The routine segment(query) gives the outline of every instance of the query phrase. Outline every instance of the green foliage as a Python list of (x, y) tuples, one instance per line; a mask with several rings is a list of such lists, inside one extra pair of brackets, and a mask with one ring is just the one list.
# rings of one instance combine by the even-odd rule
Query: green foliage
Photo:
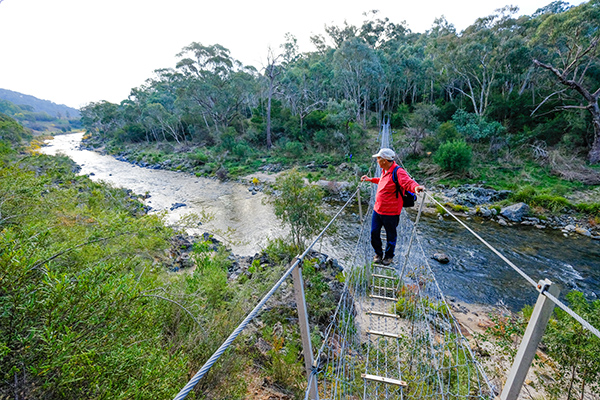
[(600, 216), (600, 202), (597, 202), (593, 203), (580, 203), (576, 205), (575, 206), (576, 209), (581, 212), (592, 215), (599, 216)]
[(326, 216), (321, 210), (321, 206), (322, 194), (321, 189), (315, 186), (305, 184), (301, 175), (295, 168), (277, 178), (276, 183), (277, 192), (271, 199), (274, 209), (275, 215), (281, 220), (283, 224), (289, 227), (293, 243), (298, 252), (302, 252), (306, 245), (306, 241), (313, 235), (319, 232), (326, 225)]
[(465, 212), (469, 211), (469, 207), (461, 205), (448, 202), (444, 204), (453, 211), (458, 212)]
[(495, 121), (489, 122), (484, 118), (475, 114), (466, 112), (460, 108), (452, 117), (457, 131), (463, 135), (469, 140), (477, 141), (481, 140), (485, 140), (503, 135), (505, 128), (500, 123)]
[[(548, 353), (559, 365), (562, 373), (558, 374), (558, 385), (563, 388), (567, 388), (567, 399), (571, 398), (575, 391), (579, 391), (579, 398), (583, 398), (587, 389), (598, 395), (600, 394), (600, 339), (596, 337), (568, 314), (561, 309), (556, 308), (554, 317), (550, 320), (543, 340), (548, 348)], [(581, 292), (573, 291), (566, 296), (570, 308), (583, 318), (596, 327), (600, 326), (600, 300), (588, 301)]]
[(472, 150), (466, 142), (459, 140), (454, 140), (456, 141), (446, 142), (440, 146), (434, 156), (434, 161), (444, 169), (444, 170), (454, 172), (464, 172), (469, 169), (472, 158)]
[(240, 142), (236, 143), (232, 150), (232, 153), (239, 159), (245, 159), (251, 155), (253, 150), (252, 149), (246, 142)]
[(430, 152), (435, 152), (443, 142), (444, 143), (462, 139), (460, 135), (452, 121), (446, 121), (438, 126), (435, 134), (427, 137), (422, 140), (422, 144), (425, 151)]
[(29, 138), (30, 134), (17, 122), (12, 118), (0, 113), (0, 140), (6, 143), (8, 143), (12, 146), (20, 144), (22, 140)]
[[(184, 386), (188, 378), (186, 371), (194, 369), (208, 358), (235, 327), (252, 306), (236, 298), (247, 299), (252, 292), (264, 290), (263, 285), (273, 281), (271, 277), (264, 282), (234, 292), (227, 283), (228, 253), (222, 250), (214, 254), (205, 243), (199, 243), (193, 256), (197, 266), (193, 273), (167, 276), (161, 262), (174, 232), (165, 226), (159, 215), (143, 215), (140, 204), (124, 190), (110, 188), (73, 174), (73, 164), (65, 157), (34, 156), (21, 159), (18, 164), (5, 163), (0, 170), (0, 295), (0, 397), (8, 393), (31, 398), (169, 398)], [(248, 359), (241, 356), (235, 347), (228, 352), (199, 386), (200, 391), (211, 394), (211, 398), (244, 398), (245, 383), (236, 378), (247, 366)]]
[[(563, 197), (544, 193), (540, 193), (534, 188), (528, 185), (512, 195), (511, 200), (519, 202), (524, 202), (534, 207), (541, 207), (549, 210), (553, 212), (557, 212), (566, 208), (568, 209), (573, 206), (568, 200)], [(586, 208), (583, 205), (582, 208)]]
[(286, 264), (290, 262), (296, 255), (299, 255), (297, 248), (293, 245), (280, 238), (275, 238), (277, 239), (270, 240), (264, 250), (270, 259), (279, 264)]
[(314, 264), (319, 260), (305, 260), (303, 264), (303, 275), (305, 282), (305, 294), (310, 316), (317, 324), (328, 324), (328, 317), (334, 312), (336, 305), (336, 300), (332, 295), (331, 290), (321, 274), (316, 271)]
[(268, 372), (273, 377), (274, 381), (285, 386), (295, 391), (299, 396), (303, 388), (302, 384), (305, 379), (303, 372), (303, 366), (299, 359), (300, 349), (297, 343), (291, 339), (286, 342), (285, 337), (273, 334), (269, 334), (270, 340), (272, 347), (268, 352), (270, 359)]
[[(152, 307), (142, 292), (155, 278), (154, 272), (147, 271), (142, 281), (138, 280), (142, 271), (152, 269), (152, 257), (165, 248), (170, 231), (162, 227), (162, 221), (156, 217), (134, 217), (137, 207), (132, 208), (125, 192), (104, 187), (47, 166), (41, 169), (50, 171), (37, 176), (26, 168), (9, 167), (0, 169), (0, 184), (4, 201), (0, 213), (0, 280), (2, 284), (0, 300), (0, 347), (10, 350), (0, 361), (0, 394), (10, 381), (18, 385), (13, 391), (41, 398), (94, 398), (144, 396), (170, 396), (174, 387), (182, 384), (181, 376), (174, 371), (184, 367), (189, 359), (184, 355), (173, 359), (161, 339), (164, 322), (161, 307)], [(34, 157), (40, 166), (49, 157)], [(19, 165), (29, 165), (27, 159)]]
[(287, 154), (291, 156), (296, 158), (300, 158), (303, 154), (304, 152), (304, 148), (301, 142), (287, 142), (285, 146), (285, 150)]

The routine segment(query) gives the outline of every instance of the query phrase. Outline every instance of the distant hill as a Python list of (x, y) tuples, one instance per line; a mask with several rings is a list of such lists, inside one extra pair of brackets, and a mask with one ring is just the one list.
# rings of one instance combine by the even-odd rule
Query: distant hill
[(60, 105), (50, 101), (39, 99), (33, 96), (5, 89), (0, 89), (0, 99), (9, 101), (19, 106), (25, 105), (23, 106), (33, 107), (33, 111), (41, 113), (43, 112), (53, 117), (60, 118), (66, 118), (71, 119), (76, 118), (80, 118), (80, 114), (79, 110), (64, 105)]

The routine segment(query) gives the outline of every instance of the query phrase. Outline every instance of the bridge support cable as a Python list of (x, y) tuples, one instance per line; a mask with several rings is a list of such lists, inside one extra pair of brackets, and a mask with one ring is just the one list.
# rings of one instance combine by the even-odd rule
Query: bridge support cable
[(416, 218), (413, 227), (405, 257), (402, 267), (400, 275), (400, 282), (402, 282), (412, 246), (413, 241), (415, 237), (418, 224), (425, 203), (426, 195), (427, 194), (423, 194), (421, 200)]
[(502, 254), (490, 244), (482, 238), (456, 216), (453, 214), (436, 199), (432, 196), (428, 195), (429, 198), (439, 206), (443, 208), (445, 212), (455, 219), (460, 224), (471, 233), (487, 247), (518, 273), (543, 295), (544, 295), (554, 302), (557, 306), (570, 315), (581, 324), (584, 328), (588, 329), (591, 333), (600, 338), (600, 331), (572, 310), (552, 294), (545, 291), (544, 286), (538, 283), (532, 278), (530, 277)]
[(541, 280), (537, 283), (496, 249), (476, 233), (457, 217), (444, 207), (441, 203), (431, 196), (429, 196), (436, 204), (442, 208), (481, 242), (526, 280), (535, 287), (539, 294), (532, 316), (528, 324), (506, 382), (501, 395), (501, 400), (517, 400), (524, 381), (552, 313), (556, 305), (572, 317), (599, 339), (600, 331), (558, 299), (559, 289), (548, 279)]
[[(296, 260), (271, 289), (216, 351), (203, 366), (185, 386), (174, 398), (174, 400), (183, 400), (189, 393), (216, 362), (251, 321), (262, 309), (265, 304), (282, 284), (294, 271), (325, 233), (341, 213), (350, 203), (360, 190), (360, 184), (357, 189), (329, 222), (325, 227), (301, 255), (297, 256)], [(307, 390), (312, 390), (313, 384), (316, 389), (316, 378), (313, 383), (309, 386)]]
[[(351, 264), (344, 270), (345, 284), (340, 300), (316, 357), (313, 372), (319, 379), (319, 398), (328, 400), (349, 398), (414, 400), (428, 398), (442, 399), (491, 400), (496, 394), (471, 351), (469, 342), (464, 338), (434, 277), (418, 237), (415, 226), (405, 212), (401, 214), (397, 242), (398, 253), (405, 257), (405, 261), (387, 266), (372, 264), (369, 229), (376, 188), (372, 185), (368, 209)], [(381, 147), (391, 147), (389, 124), (385, 124), (380, 135)], [(409, 246), (418, 251), (405, 251)], [(381, 176), (379, 169), (372, 175)], [(405, 386), (393, 383), (404, 382)]]

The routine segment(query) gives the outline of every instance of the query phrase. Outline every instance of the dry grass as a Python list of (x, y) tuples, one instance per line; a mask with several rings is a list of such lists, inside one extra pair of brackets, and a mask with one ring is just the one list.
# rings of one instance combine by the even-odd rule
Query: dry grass
[(566, 180), (581, 182), (587, 185), (596, 185), (600, 184), (600, 172), (594, 170), (587, 167), (585, 161), (576, 155), (572, 154), (565, 154), (564, 151), (558, 150), (549, 150), (546, 157), (543, 159), (546, 164), (550, 166), (552, 173)]

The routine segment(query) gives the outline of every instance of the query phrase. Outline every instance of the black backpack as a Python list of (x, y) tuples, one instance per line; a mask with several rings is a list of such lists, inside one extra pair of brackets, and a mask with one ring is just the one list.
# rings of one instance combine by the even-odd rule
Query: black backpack
[(396, 198), (398, 198), (398, 193), (400, 193), (402, 197), (403, 201), (403, 207), (413, 207), (415, 204), (417, 198), (415, 194), (409, 191), (405, 191), (400, 187), (397, 176), (397, 171), (401, 166), (396, 166), (393, 171), (392, 176), (393, 181), (396, 186)]

